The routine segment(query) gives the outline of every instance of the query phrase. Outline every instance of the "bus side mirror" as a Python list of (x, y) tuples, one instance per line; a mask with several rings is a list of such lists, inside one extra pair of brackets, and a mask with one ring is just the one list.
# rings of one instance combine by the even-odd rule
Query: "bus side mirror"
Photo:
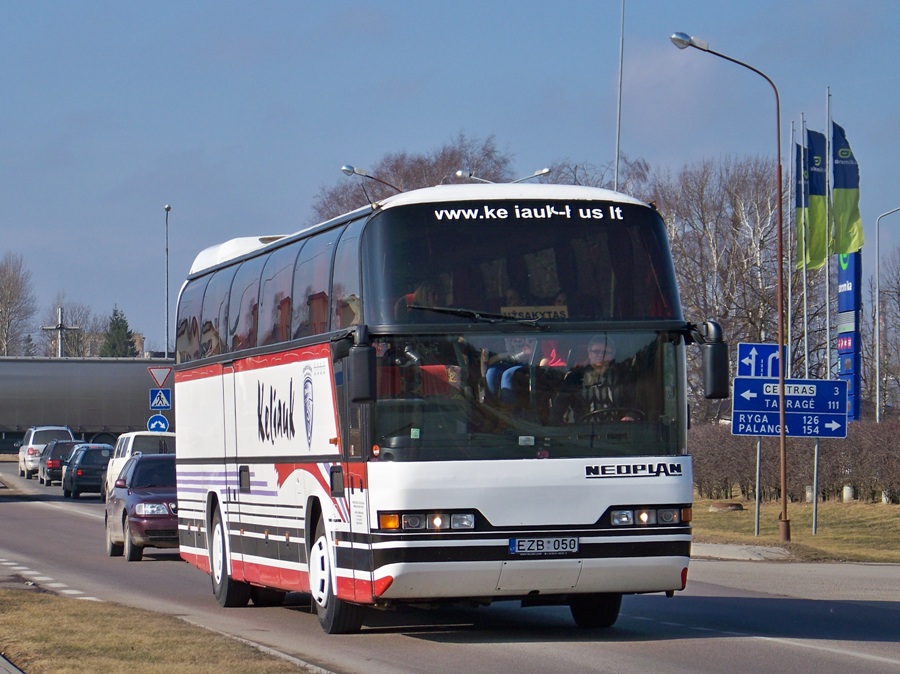
[(700, 339), (699, 347), (701, 351), (704, 395), (707, 399), (723, 399), (730, 397), (729, 364), (728, 344), (724, 341), (722, 327), (716, 321), (707, 321), (697, 327), (697, 334)]
[(375, 350), (372, 346), (362, 345), (350, 346), (347, 364), (347, 384), (349, 388), (350, 402), (357, 403), (373, 402), (376, 398), (376, 361)]

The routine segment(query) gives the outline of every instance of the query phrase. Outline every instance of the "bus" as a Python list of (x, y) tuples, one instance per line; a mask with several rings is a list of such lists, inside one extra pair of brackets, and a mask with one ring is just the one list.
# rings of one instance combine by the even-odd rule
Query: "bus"
[[(178, 428), (177, 476), (180, 555), (211, 577), (213, 593), (221, 606), (279, 605), (288, 592), (307, 593), (325, 633), (356, 633), (372, 609), (517, 601), (523, 606), (568, 605), (576, 626), (601, 629), (617, 621), (623, 594), (683, 591), (691, 549), (692, 467), (688, 447), (687, 346), (699, 345), (706, 397), (728, 396), (728, 347), (716, 322), (690, 323), (682, 314), (665, 224), (653, 206), (612, 191), (584, 186), (479, 184), (438, 186), (400, 193), (294, 234), (237, 238), (199, 253), (180, 291), (176, 319), (175, 411)], [(587, 410), (581, 397), (591, 350), (602, 351), (628, 401)], [(569, 380), (581, 372), (582, 391)]]

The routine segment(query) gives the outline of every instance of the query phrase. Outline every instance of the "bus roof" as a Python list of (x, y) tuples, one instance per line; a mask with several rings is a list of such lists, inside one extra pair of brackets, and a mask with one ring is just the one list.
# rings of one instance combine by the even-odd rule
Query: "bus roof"
[(601, 188), (575, 185), (508, 183), (498, 183), (482, 184), (463, 184), (443, 185), (404, 192), (384, 199), (378, 204), (382, 209), (403, 205), (452, 201), (469, 201), (485, 199), (576, 200), (582, 201), (597, 200), (643, 205), (647, 203), (624, 194)]
[(607, 189), (574, 185), (509, 183), (467, 184), (442, 185), (403, 192), (386, 198), (374, 205), (361, 208), (323, 223), (302, 229), (292, 234), (257, 236), (235, 238), (209, 247), (198, 253), (189, 271), (189, 276), (241, 257), (283, 239), (290, 238), (307, 231), (320, 229), (373, 211), (414, 204), (502, 199), (605, 201), (642, 205), (647, 203), (630, 196)]

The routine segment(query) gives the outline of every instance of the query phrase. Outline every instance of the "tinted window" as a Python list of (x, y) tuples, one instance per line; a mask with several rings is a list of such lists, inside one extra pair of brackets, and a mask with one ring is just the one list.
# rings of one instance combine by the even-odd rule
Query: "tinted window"
[(331, 265), (335, 242), (343, 229), (339, 228), (316, 235), (308, 240), (298, 256), (293, 285), (293, 308), (292, 331), (295, 338), (326, 332), (329, 328), (329, 293), (331, 285)]
[(344, 328), (360, 324), (362, 320), (362, 314), (359, 272), (359, 255), (360, 235), (365, 221), (358, 220), (347, 227), (340, 241), (335, 254), (333, 281), (333, 296), (334, 328)]
[(230, 288), (235, 272), (235, 268), (227, 268), (215, 272), (210, 280), (203, 299), (201, 315), (202, 319), (200, 339), (202, 357), (217, 355), (227, 351), (227, 342), (224, 337), (227, 321), (227, 314)]
[(53, 440), (71, 440), (71, 435), (68, 431), (62, 430), (37, 430), (34, 434), (31, 444), (46, 444)]
[(136, 436), (133, 441), (132, 453), (151, 454), (175, 454), (176, 438), (174, 437)]
[(136, 488), (157, 486), (176, 487), (176, 467), (174, 461), (152, 460), (154, 461), (139, 461), (136, 465), (131, 481), (131, 486)]
[(257, 335), (259, 300), (258, 296), (260, 275), (263, 266), (267, 260), (267, 256), (249, 259), (242, 263), (235, 275), (231, 290), (228, 315), (230, 352), (256, 347)]
[[(387, 210), (371, 218), (363, 239), (366, 297), (365, 315), (368, 323), (471, 321), (471, 311), (554, 321), (682, 319), (665, 227), (656, 211), (639, 204), (581, 201), (527, 202), (493, 202), (414, 205)], [(469, 316), (451, 311), (456, 309), (470, 310)], [(428, 307), (439, 307), (445, 311), (429, 311)]]
[(99, 466), (107, 464), (111, 455), (111, 450), (107, 449), (89, 449), (84, 452), (79, 463), (82, 465), (89, 466)]
[(263, 270), (260, 291), (260, 311), (258, 346), (286, 341), (291, 339), (292, 283), (295, 264), (302, 242), (298, 242), (272, 252)]
[(176, 361), (180, 363), (187, 362), (198, 359), (201, 353), (200, 342), (200, 319), (203, 296), (209, 277), (203, 277), (189, 282), (183, 289), (178, 304), (178, 313), (176, 323)]

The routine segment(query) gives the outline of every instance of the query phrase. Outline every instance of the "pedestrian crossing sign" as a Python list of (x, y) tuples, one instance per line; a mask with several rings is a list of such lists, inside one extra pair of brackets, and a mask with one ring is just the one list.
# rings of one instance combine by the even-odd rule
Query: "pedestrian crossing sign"
[(171, 388), (158, 388), (149, 390), (150, 410), (170, 410), (172, 406), (171, 403)]

